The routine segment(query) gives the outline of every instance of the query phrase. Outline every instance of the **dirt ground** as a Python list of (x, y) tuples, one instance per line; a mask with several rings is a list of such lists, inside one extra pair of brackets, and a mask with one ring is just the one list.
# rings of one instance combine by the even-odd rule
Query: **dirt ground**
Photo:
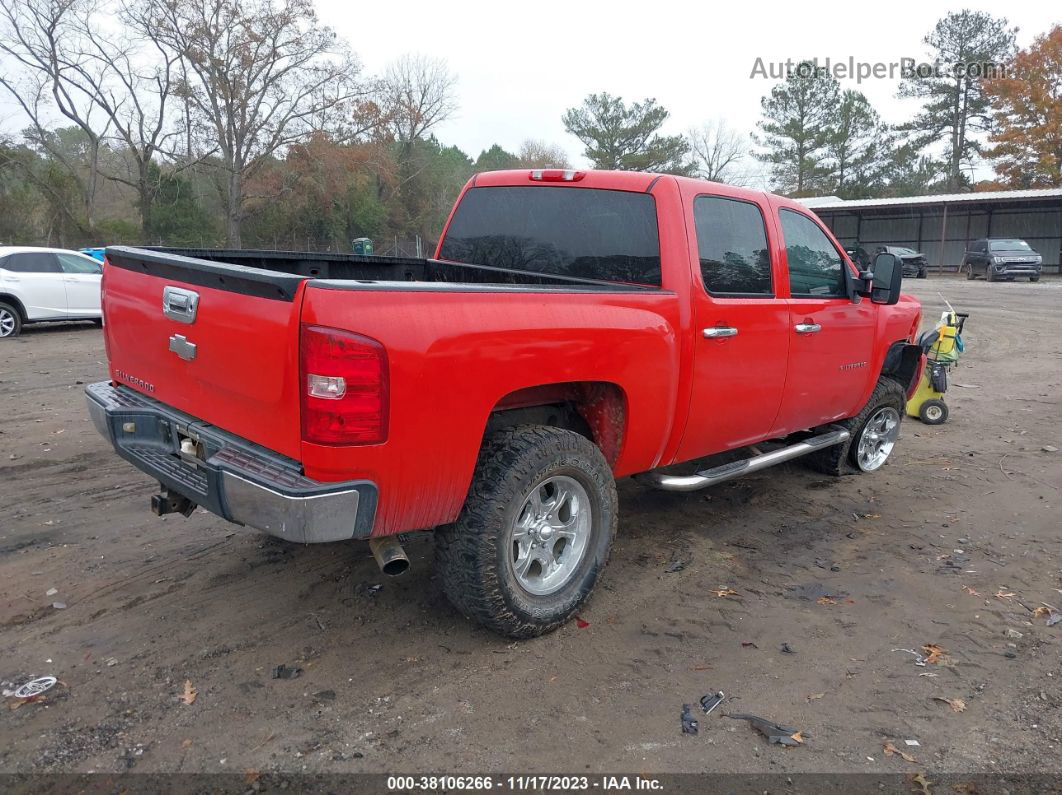
[[(968, 311), (967, 355), (954, 373), (949, 424), (933, 428), (908, 420), (891, 463), (877, 475), (829, 479), (794, 463), (702, 493), (660, 493), (624, 480), (619, 533), (611, 564), (581, 619), (544, 638), (513, 644), (470, 624), (448, 605), (432, 575), (430, 534), (417, 534), (406, 544), (414, 567), (402, 579), (384, 579), (362, 543), (293, 547), (233, 526), (205, 513), (159, 520), (148, 511), (154, 483), (114, 455), (86, 418), (82, 386), (106, 376), (101, 333), (89, 324), (34, 327), (0, 346), (0, 675), (4, 688), (47, 673), (62, 680), (40, 704), (4, 698), (0, 716), (0, 771), (563, 772), (631, 771), (1062, 772), (1062, 627), (1033, 612), (1044, 603), (1062, 608), (1062, 450), (1062, 399), (1062, 281), (991, 284), (933, 277), (907, 286), (924, 301), (927, 327), (940, 315), (942, 291), (960, 311)], [(727, 712), (752, 713), (800, 729), (806, 744), (792, 750), (773, 745)], [(728, 700), (689, 737), (680, 731), (680, 708), (720, 689)], [(930, 643), (945, 648), (944, 664), (918, 665), (914, 654)], [(270, 678), (278, 663), (304, 670), (294, 681)], [(917, 761), (882, 754), (888, 741)], [(181, 702), (188, 681), (195, 703)], [(965, 702), (961, 712), (939, 698)]]

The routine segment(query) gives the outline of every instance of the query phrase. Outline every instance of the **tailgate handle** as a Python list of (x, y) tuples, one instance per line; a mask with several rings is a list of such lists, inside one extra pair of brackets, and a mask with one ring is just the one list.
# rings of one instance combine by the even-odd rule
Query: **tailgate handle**
[(196, 317), (199, 295), (193, 291), (171, 286), (165, 286), (163, 293), (163, 311), (165, 316), (180, 323), (189, 324), (193, 323)]

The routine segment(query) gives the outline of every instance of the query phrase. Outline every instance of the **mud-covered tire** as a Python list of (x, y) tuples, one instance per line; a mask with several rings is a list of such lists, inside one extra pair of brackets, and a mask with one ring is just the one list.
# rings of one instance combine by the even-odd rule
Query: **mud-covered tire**
[[(587, 600), (608, 560), (617, 525), (617, 495), (611, 469), (601, 452), (590, 440), (572, 431), (543, 426), (522, 426), (493, 433), (482, 446), (468, 496), (457, 522), (435, 530), (435, 566), (446, 596), (464, 615), (496, 632), (514, 638), (527, 638), (547, 633), (567, 622)], [(575, 570), (558, 590), (541, 596), (524, 589), (514, 569), (511, 533), (531, 489), (552, 478), (572, 478), (586, 492), (590, 513), (589, 536)]]
[(22, 319), (18, 308), (6, 302), (0, 302), (0, 338), (11, 338), (16, 337), (20, 334), (22, 326)]
[(859, 440), (872, 416), (881, 408), (892, 407), (897, 411), (901, 421), (904, 416), (906, 400), (904, 389), (897, 381), (884, 376), (877, 383), (868, 401), (858, 415), (850, 419), (832, 423), (849, 431), (851, 437), (845, 442), (805, 456), (804, 460), (809, 466), (818, 471), (836, 476), (863, 472), (857, 464), (856, 455)]

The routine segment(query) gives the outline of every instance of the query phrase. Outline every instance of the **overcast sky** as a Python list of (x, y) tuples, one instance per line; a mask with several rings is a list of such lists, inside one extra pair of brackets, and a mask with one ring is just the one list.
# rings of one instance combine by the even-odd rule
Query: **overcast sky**
[[(758, 57), (769, 63), (808, 58), (897, 63), (903, 58), (927, 59), (922, 39), (945, 12), (965, 7), (907, 0), (784, 3), (776, 7), (764, 2), (693, 3), (670, 0), (642, 0), (638, 3), (537, 0), (531, 2), (407, 0), (368, 3), (345, 0), (315, 0), (321, 19), (352, 44), (368, 74), (379, 73), (392, 58), (409, 51), (444, 57), (457, 77), (458, 113), (435, 132), (444, 143), (457, 145), (473, 158), (495, 142), (514, 152), (526, 137), (561, 145), (576, 165), (585, 165), (580, 143), (564, 131), (560, 116), (590, 93), (606, 91), (632, 102), (653, 96), (672, 113), (665, 132), (677, 133), (719, 117), (743, 134), (753, 130), (759, 117), (760, 99), (776, 81), (750, 76)], [(1004, 15), (1019, 28), (1018, 41), (1023, 47), (1062, 19), (1057, 2), (1014, 0), (1008, 3), (972, 2), (964, 6)], [(864, 92), (888, 123), (901, 123), (918, 107), (915, 101), (895, 98), (897, 80), (871, 78), (856, 86), (854, 79), (841, 82)], [(0, 131), (15, 132), (25, 123), (7, 96), (0, 98)]]
[[(926, 60), (923, 38), (945, 12), (966, 7), (1004, 15), (1018, 28), (1021, 47), (1062, 19), (1057, 2), (976, 2), (949, 4), (907, 0), (785, 3), (775, 6), (760, 1), (700, 3), (657, 0), (634, 2), (423, 2), (352, 3), (347, 0), (316, 0), (321, 18), (351, 42), (368, 71), (377, 72), (398, 53), (419, 52), (445, 57), (458, 78), (459, 115), (436, 130), (440, 140), (457, 145), (472, 157), (495, 142), (512, 151), (528, 136), (563, 145), (576, 164), (583, 164), (581, 144), (564, 131), (560, 118), (566, 108), (577, 105), (588, 93), (606, 91), (632, 101), (653, 96), (671, 112), (667, 131), (679, 132), (719, 116), (741, 131), (752, 131), (759, 117), (759, 101), (775, 81), (749, 78), (758, 56), (769, 62), (809, 58), (893, 62), (905, 57)], [(901, 123), (918, 105), (895, 97), (897, 81), (869, 79), (858, 86), (889, 123)]]

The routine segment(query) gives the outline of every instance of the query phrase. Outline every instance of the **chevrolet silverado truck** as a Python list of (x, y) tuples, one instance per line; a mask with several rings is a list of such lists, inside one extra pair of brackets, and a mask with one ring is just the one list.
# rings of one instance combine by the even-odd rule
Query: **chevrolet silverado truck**
[(448, 597), (465, 615), (513, 638), (541, 634), (566, 622), (588, 597), (606, 565), (617, 526), (616, 478), (638, 475), (652, 487), (683, 491), (709, 486), (799, 456), (831, 474), (872, 472), (887, 462), (897, 440), (905, 402), (922, 371), (919, 303), (900, 293), (901, 262), (887, 253), (876, 258), (873, 273), (857, 269), (818, 218), (799, 203), (766, 193), (668, 175), (562, 170), (518, 170), (476, 174), (461, 191), (432, 259), (252, 251), (108, 248), (102, 289), (110, 380), (87, 386), (88, 413), (117, 453), (161, 484), (151, 504), (157, 514), (205, 508), (232, 522), (301, 544), (366, 539), (385, 573), (408, 567), (398, 534), (434, 528), (437, 574)]

